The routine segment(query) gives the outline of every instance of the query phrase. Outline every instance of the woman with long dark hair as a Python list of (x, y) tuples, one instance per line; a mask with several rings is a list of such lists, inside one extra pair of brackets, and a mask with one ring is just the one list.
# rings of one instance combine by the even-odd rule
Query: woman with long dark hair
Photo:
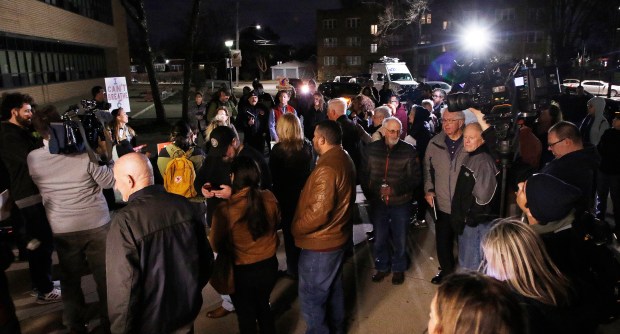
[(294, 114), (284, 114), (277, 125), (277, 130), (280, 141), (273, 147), (269, 161), (271, 175), (277, 175), (273, 179), (273, 191), (280, 204), (282, 211), (282, 226), (285, 247), (287, 266), (287, 275), (292, 278), (296, 278), (298, 271), (298, 261), (300, 249), (296, 247), (291, 231), (291, 226), (298, 200), (305, 183), (311, 172), (313, 165), (313, 153), (312, 144), (304, 137), (300, 121)]
[(219, 204), (214, 212), (209, 239), (215, 252), (225, 249), (223, 242), (232, 242), (232, 249), (235, 262), (233, 271), (234, 275), (235, 291), (231, 296), (237, 315), (240, 333), (256, 333), (256, 325), (257, 321), (261, 333), (275, 333), (275, 324), (269, 303), (269, 298), (276, 281), (278, 264), (276, 254), (278, 243), (276, 232), (276, 226), (280, 220), (280, 213), (275, 196), (268, 190), (260, 190), (260, 183), (261, 177), (259, 167), (251, 158), (241, 156), (232, 161), (231, 169), (232, 195), (227, 201)]
[(159, 172), (163, 176), (169, 162), (176, 156), (185, 155), (189, 155), (189, 159), (192, 163), (195, 171), (199, 170), (205, 159), (205, 152), (197, 146), (194, 141), (195, 135), (191, 129), (189, 124), (184, 121), (178, 121), (173, 127), (171, 131), (170, 140), (172, 143), (161, 149), (158, 155), (157, 164)]

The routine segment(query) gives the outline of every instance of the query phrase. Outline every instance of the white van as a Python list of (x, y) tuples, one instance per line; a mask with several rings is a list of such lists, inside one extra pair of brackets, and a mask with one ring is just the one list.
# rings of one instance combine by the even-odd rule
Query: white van
[(377, 89), (381, 89), (386, 81), (390, 83), (390, 88), (397, 92), (402, 89), (409, 87), (413, 88), (417, 87), (419, 83), (414, 80), (409, 70), (404, 62), (399, 62), (399, 58), (392, 58), (384, 56), (379, 60), (381, 62), (373, 63), (371, 67), (371, 78), (374, 82)]

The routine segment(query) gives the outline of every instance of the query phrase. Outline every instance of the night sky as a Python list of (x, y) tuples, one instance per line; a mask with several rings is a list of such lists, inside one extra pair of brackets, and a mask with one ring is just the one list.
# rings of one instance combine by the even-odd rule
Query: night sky
[[(281, 37), (280, 43), (289, 44), (296, 46), (304, 44), (314, 44), (316, 37), (316, 10), (340, 8), (342, 3), (338, 0), (239, 0), (239, 28), (256, 23), (269, 27)], [(144, 0), (152, 36), (155, 40), (166, 37), (175, 26), (175, 22), (183, 20), (191, 5), (191, 0), (179, 0), (175, 1), (165, 0)], [(234, 8), (235, 0), (202, 0), (203, 7), (229, 5)], [(235, 31), (231, 31), (229, 38), (234, 38)], [(234, 26), (234, 14), (231, 18)]]

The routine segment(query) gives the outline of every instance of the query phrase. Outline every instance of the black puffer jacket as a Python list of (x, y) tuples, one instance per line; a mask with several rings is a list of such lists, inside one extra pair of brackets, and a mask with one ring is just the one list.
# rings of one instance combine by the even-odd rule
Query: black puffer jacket
[(113, 218), (107, 240), (106, 259), (109, 315), (112, 333), (171, 333), (193, 322), (202, 307), (202, 289), (207, 284), (213, 265), (213, 255), (200, 218), (188, 200), (181, 196), (165, 192), (163, 186), (153, 185), (138, 191), (130, 196), (127, 206), (117, 211)]
[(421, 182), (421, 171), (420, 164), (416, 150), (409, 144), (401, 140), (390, 150), (383, 139), (368, 144), (363, 151), (361, 172), (360, 177), (362, 188), (367, 199), (371, 202), (377, 203), (381, 201), (380, 190), (382, 184), (386, 173), (386, 161), (389, 160), (387, 163), (387, 175), (386, 182), (392, 189), (392, 194), (389, 198), (388, 205), (399, 205), (411, 202), (414, 190)]

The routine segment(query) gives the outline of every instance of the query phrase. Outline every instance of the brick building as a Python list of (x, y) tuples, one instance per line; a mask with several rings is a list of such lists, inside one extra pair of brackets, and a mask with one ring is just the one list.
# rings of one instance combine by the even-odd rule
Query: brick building
[(129, 76), (129, 58), (127, 32), (125, 14), (119, 0), (0, 0), (0, 92), (18, 91), (29, 94), (41, 105), (90, 93), (90, 88), (95, 85), (104, 85), (104, 76)]
[(377, 6), (366, 4), (362, 4), (353, 8), (330, 10), (321, 10), (317, 12), (317, 57), (318, 79), (322, 81), (331, 80), (337, 75), (350, 75), (354, 76), (368, 72), (371, 63), (377, 61), (383, 56), (395, 57), (407, 62), (411, 56), (410, 48), (405, 41), (412, 39), (407, 33), (393, 34), (385, 38), (384, 43), (381, 43), (377, 34), (377, 19), (381, 9)]
[(550, 60), (551, 45), (548, 6), (545, 2), (538, 2), (526, 0), (509, 1), (505, 0), (465, 0), (458, 2), (447, 0), (436, 0), (431, 3), (429, 10), (421, 16), (419, 21), (391, 33), (384, 37), (377, 36), (377, 24), (382, 8), (371, 1), (363, 2), (356, 6), (342, 9), (317, 11), (317, 63), (319, 80), (331, 80), (336, 75), (356, 75), (368, 72), (369, 64), (384, 56), (395, 57), (405, 62), (414, 76), (418, 79), (449, 81), (448, 74), (456, 59), (471, 56), (463, 53), (460, 36), (471, 23), (478, 23), (487, 27), (492, 33), (491, 47), (487, 53), (477, 55), (498, 57), (504, 60), (528, 58), (534, 59), (538, 64), (544, 64)]

